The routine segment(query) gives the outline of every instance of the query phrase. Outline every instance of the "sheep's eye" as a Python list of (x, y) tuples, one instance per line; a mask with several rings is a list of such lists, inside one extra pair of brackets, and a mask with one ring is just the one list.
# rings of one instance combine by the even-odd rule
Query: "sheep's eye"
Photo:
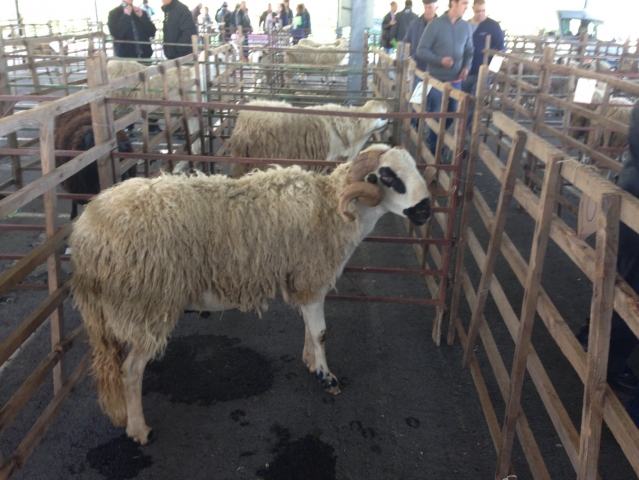
[(369, 183), (373, 184), (377, 184), (377, 175), (373, 173), (371, 173), (366, 177), (366, 181)]

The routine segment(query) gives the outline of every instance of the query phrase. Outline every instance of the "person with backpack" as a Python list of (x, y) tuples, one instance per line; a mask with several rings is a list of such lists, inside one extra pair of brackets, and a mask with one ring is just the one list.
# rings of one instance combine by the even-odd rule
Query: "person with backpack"
[(229, 24), (231, 16), (231, 12), (229, 11), (227, 2), (223, 2), (222, 6), (218, 10), (215, 15), (215, 19), (219, 26), (220, 33), (219, 36), (219, 42), (222, 43), (226, 41), (230, 37), (229, 30)]

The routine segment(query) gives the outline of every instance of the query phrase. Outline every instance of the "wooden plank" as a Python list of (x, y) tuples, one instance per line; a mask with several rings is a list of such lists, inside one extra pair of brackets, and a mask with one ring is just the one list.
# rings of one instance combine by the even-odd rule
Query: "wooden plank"
[[(43, 119), (40, 128), (40, 139), (42, 174), (45, 175), (55, 170), (54, 117)], [(45, 229), (48, 240), (54, 237), (58, 231), (58, 221), (57, 196), (54, 188), (44, 192), (43, 197), (45, 216)], [(60, 252), (56, 248), (47, 259), (47, 277), (50, 294), (56, 292), (61, 285), (61, 277)], [(52, 347), (58, 344), (62, 339), (64, 330), (63, 306), (59, 306), (51, 312), (50, 318), (51, 338)], [(65, 362), (61, 361), (55, 366), (53, 372), (54, 394), (58, 392), (64, 383), (66, 375), (65, 368)]]
[(505, 171), (501, 180), (502, 185), (496, 211), (496, 220), (492, 226), (486, 262), (481, 269), (482, 275), (477, 295), (477, 301), (472, 311), (472, 315), (468, 333), (468, 342), (464, 347), (464, 353), (462, 364), (464, 368), (468, 367), (476, 339), (479, 332), (479, 328), (493, 275), (494, 269), (500, 248), (501, 239), (503, 235), (511, 199), (527, 137), (523, 131), (519, 131), (513, 140), (513, 145), (510, 151)]
[(79, 155), (70, 161), (46, 174), (30, 183), (18, 191), (0, 201), (0, 217), (3, 217), (23, 206), (57, 185), (94, 161), (101, 156), (110, 154), (113, 149), (117, 148), (116, 140), (112, 139), (93, 148)]
[(15, 418), (53, 370), (56, 364), (62, 359), (64, 355), (77, 341), (82, 340), (79, 336), (85, 332), (83, 323), (81, 324), (65, 339), (55, 346), (52, 350), (34, 370), (20, 387), (0, 410), (0, 435), (9, 427)]
[(70, 280), (50, 295), (16, 328), (0, 343), (0, 367), (10, 357), (49, 316), (68, 296), (71, 288), (71, 282)]
[(590, 330), (588, 346), (587, 367), (582, 417), (580, 444), (580, 458), (577, 479), (582, 480), (595, 480), (599, 456), (603, 411), (606, 393), (607, 366), (610, 343), (611, 321), (613, 310), (614, 287), (616, 276), (617, 254), (619, 238), (620, 197), (613, 195), (604, 195), (599, 210), (596, 238), (596, 264), (590, 318)]
[(502, 478), (506, 476), (510, 462), (514, 437), (514, 429), (519, 409), (526, 364), (538, 298), (546, 248), (548, 243), (551, 223), (555, 202), (556, 186), (560, 176), (561, 157), (553, 157), (548, 159), (540, 203), (530, 257), (530, 266), (526, 281), (521, 317), (511, 375), (511, 387), (502, 429), (502, 436), (495, 478)]
[(61, 246), (65, 239), (70, 234), (72, 227), (72, 223), (67, 223), (51, 238), (49, 238), (43, 243), (34, 249), (3, 274), (0, 278), (0, 298), (26, 277), (36, 267), (44, 262), (51, 254), (55, 249)]
[[(639, 234), (639, 199), (624, 191), (599, 175), (591, 167), (581, 164), (573, 159), (565, 159), (562, 163), (561, 175), (566, 180), (580, 190), (586, 193), (596, 201), (600, 201), (602, 193), (614, 193), (621, 196), (621, 209), (620, 220)], [(526, 148), (542, 161), (551, 156), (562, 154), (561, 150), (554, 147), (537, 135), (529, 133)], [(512, 137), (522, 127), (498, 111), (494, 113), (493, 122), (496, 127)]]
[[(521, 408), (517, 418), (516, 431), (529, 466), (534, 479), (550, 479), (550, 475), (548, 471), (525, 414)], [(508, 397), (510, 385), (510, 380), (507, 370), (499, 352), (498, 348), (491, 331), (485, 318), (484, 317), (480, 327), (480, 334), (487, 357), (492, 368), (504, 401), (508, 402)], [(470, 307), (476, 303), (476, 295), (467, 272), (465, 270), (463, 280), (465, 293)]]
[(109, 90), (109, 86), (103, 86), (81, 91), (60, 99), (42, 104), (31, 109), (0, 119), (0, 136), (4, 136), (8, 134), (39, 123), (40, 119), (52, 116), (56, 116), (74, 109), (92, 101), (105, 97)]
[(53, 399), (9, 459), (4, 463), (0, 469), (0, 480), (7, 480), (21, 468), (25, 465), (26, 461), (55, 419), (62, 407), (64, 402), (88, 370), (91, 362), (92, 354), (89, 350), (84, 356), (79, 364), (60, 390)]
[[(466, 181), (464, 185), (463, 201), (459, 224), (459, 236), (456, 253), (455, 268), (453, 276), (450, 310), (449, 327), (447, 337), (447, 344), (452, 345), (454, 341), (461, 289), (461, 275), (463, 266), (470, 214), (476, 168), (480, 138), (480, 124), (482, 116), (482, 109), (477, 100), (473, 116), (473, 124), (470, 142), (469, 154), (466, 171)], [(484, 98), (488, 83), (488, 70), (487, 66), (482, 66), (479, 71), (477, 85), (477, 98)]]
[[(105, 102), (105, 97), (94, 100), (90, 104), (95, 142), (96, 146), (97, 145), (109, 140), (116, 138), (113, 117), (113, 107)], [(87, 68), (87, 80), (89, 87), (94, 88), (110, 84), (109, 83), (106, 66), (106, 58), (102, 53), (101, 54), (88, 58), (86, 62)], [(113, 163), (111, 159), (110, 155), (105, 155), (97, 159), (98, 172), (101, 190), (107, 189), (115, 183)]]

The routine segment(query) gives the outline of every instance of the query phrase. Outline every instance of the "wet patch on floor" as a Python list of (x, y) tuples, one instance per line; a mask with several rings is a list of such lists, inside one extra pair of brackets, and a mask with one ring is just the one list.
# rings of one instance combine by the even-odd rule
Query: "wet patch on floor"
[(317, 436), (307, 435), (300, 439), (291, 441), (290, 431), (279, 425), (275, 425), (270, 429), (278, 438), (277, 444), (273, 447), (272, 452), (275, 456), (273, 460), (256, 472), (257, 476), (266, 480), (288, 480), (295, 479), (316, 480), (336, 480), (336, 458), (334, 448), (328, 444), (321, 441)]
[(170, 396), (171, 401), (188, 404), (211, 405), (215, 403), (247, 398), (262, 394), (272, 388), (274, 381), (273, 369), (269, 360), (253, 350), (238, 345), (241, 341), (223, 336), (209, 336), (176, 337), (169, 342), (166, 353), (162, 359), (152, 362), (147, 366), (143, 389), (143, 393), (154, 392)]
[(131, 479), (137, 477), (140, 471), (149, 467), (153, 464), (151, 456), (142, 454), (141, 446), (123, 434), (119, 437), (92, 449), (86, 454), (86, 459), (90, 467), (106, 478), (111, 479)]

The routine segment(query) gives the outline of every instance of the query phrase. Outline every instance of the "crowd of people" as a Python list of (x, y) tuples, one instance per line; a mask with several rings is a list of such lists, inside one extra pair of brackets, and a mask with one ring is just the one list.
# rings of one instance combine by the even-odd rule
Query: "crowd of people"
[[(246, 2), (237, 3), (233, 12), (225, 0), (212, 17), (208, 8), (199, 3), (191, 10), (179, 0), (161, 0), (161, 9), (164, 14), (163, 29), (163, 50), (166, 58), (171, 59), (186, 55), (192, 52), (191, 37), (206, 32), (218, 32), (220, 42), (228, 41), (231, 35), (241, 27), (243, 33), (253, 33), (254, 29)], [(113, 39), (115, 56), (130, 58), (150, 58), (153, 53), (151, 41), (156, 35), (157, 28), (153, 22), (156, 12), (149, 4), (149, 0), (142, 0), (142, 6), (133, 6), (133, 0), (123, 0), (121, 4), (109, 12), (108, 27)], [(273, 10), (270, 2), (259, 18), (258, 30), (265, 32), (276, 31), (286, 28), (290, 30), (293, 43), (297, 44), (300, 39), (308, 37), (311, 32), (311, 16), (303, 3), (297, 4), (294, 14), (287, 0), (277, 6), (277, 10)]]

